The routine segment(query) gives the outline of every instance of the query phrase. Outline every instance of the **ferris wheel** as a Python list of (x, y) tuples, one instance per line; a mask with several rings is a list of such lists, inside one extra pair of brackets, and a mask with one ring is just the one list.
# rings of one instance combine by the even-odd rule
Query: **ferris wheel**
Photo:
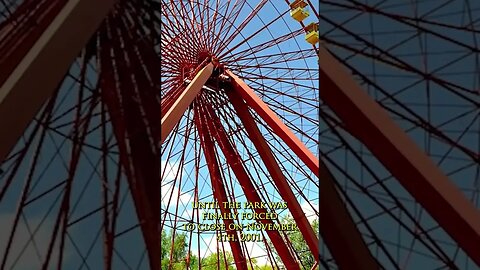
[[(0, 269), (195, 269), (199, 268), (328, 269), (411, 269), (478, 269), (479, 262), (480, 225), (478, 192), (479, 174), (479, 113), (477, 24), (478, 1), (321, 1), (322, 13), (316, 1), (181, 1), (5, 0), (0, 2), (0, 187)], [(202, 230), (198, 227), (227, 225), (226, 234), (236, 240), (244, 234), (236, 225), (291, 228), (284, 223), (295, 225), (296, 230), (256, 230), (255, 241), (222, 241), (218, 230)], [(247, 210), (247, 220), (225, 218), (237, 211), (226, 207), (199, 209), (199, 203), (222, 202), (261, 205)], [(208, 213), (222, 218), (204, 221)], [(277, 202), (277, 208), (264, 202)], [(185, 229), (194, 224), (198, 230)]]
[[(207, 268), (209, 255), (216, 254), (216, 263), (240, 269), (257, 266), (294, 268), (318, 266), (318, 237), (311, 224), (318, 221), (318, 140), (319, 130), (318, 7), (307, 1), (282, 2), (262, 1), (110, 1), (70, 0), (15, 1), (5, 0), (0, 3), (0, 124), (2, 128), (0, 132), (0, 223), (5, 229), (0, 234), (1, 269), (161, 269), (165, 257), (169, 268), (174, 264), (175, 239), (189, 239), (181, 267), (193, 268), (193, 256)], [(181, 231), (186, 222), (199, 224), (200, 211), (191, 211), (188, 205), (196, 201), (275, 202), (286, 203), (287, 207), (276, 211), (263, 206), (250, 212), (259, 216), (268, 211), (278, 215), (278, 219), (258, 222), (267, 225), (278, 225), (292, 217), (305, 244), (297, 247), (292, 235), (282, 231), (261, 231), (261, 242), (220, 243), (214, 234)], [(162, 231), (172, 235), (164, 246)], [(226, 262), (229, 256), (233, 257), (233, 263)]]
[(19, 1), (5, 0), (0, 3), (0, 134), (0, 225), (0, 269), (159, 269), (160, 239), (159, 225), (160, 203), (160, 186), (158, 137), (160, 132), (159, 55), (160, 10), (155, 1), (61, 1), (51, 0)]
[[(161, 139), (162, 173), (162, 231), (166, 232), (165, 242), (168, 248), (164, 255), (165, 268), (177, 264), (186, 267), (210, 267), (214, 265), (231, 269), (255, 269), (262, 266), (268, 269), (315, 269), (318, 265), (318, 233), (312, 224), (318, 221), (319, 192), (318, 169), (319, 106), (318, 29), (318, 6), (309, 1), (162, 1), (161, 59), (162, 63), (162, 135)], [(245, 211), (253, 214), (274, 213), (277, 218), (268, 220), (258, 218), (246, 221), (239, 218), (232, 220), (224, 217), (241, 211), (220, 206), (216, 210), (192, 208), (199, 201), (204, 202), (260, 203), (265, 202), (284, 202), (286, 207), (278, 210), (267, 206)], [(257, 241), (241, 241), (245, 231), (231, 229), (238, 225), (245, 227), (248, 222), (279, 227), (288, 217), (292, 218), (301, 238), (300, 245), (288, 231), (260, 230), (253, 234), (258, 236)], [(233, 241), (221, 241), (218, 230), (187, 230), (189, 224), (196, 228), (218, 223), (226, 225), (225, 233), (233, 236)], [(187, 239), (186, 245), (187, 263), (180, 261), (175, 251), (178, 243)], [(223, 219), (218, 222), (204, 220), (206, 211), (222, 215)]]

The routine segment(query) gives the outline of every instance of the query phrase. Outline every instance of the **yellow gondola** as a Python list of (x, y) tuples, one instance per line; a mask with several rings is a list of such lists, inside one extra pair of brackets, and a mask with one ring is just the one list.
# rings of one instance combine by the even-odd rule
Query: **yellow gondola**
[(314, 45), (319, 42), (319, 24), (317, 23), (311, 23), (305, 27), (306, 34), (305, 39), (307, 42), (313, 45)]
[(300, 0), (296, 0), (290, 4), (291, 11), (290, 12), (291, 17), (299, 22), (303, 21), (303, 20), (309, 16), (309, 13), (307, 9), (305, 8), (307, 5), (304, 1)]

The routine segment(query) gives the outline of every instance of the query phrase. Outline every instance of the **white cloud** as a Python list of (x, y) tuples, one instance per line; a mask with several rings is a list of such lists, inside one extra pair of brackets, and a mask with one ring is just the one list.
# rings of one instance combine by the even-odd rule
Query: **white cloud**
[(207, 237), (203, 237), (203, 239), (201, 243), (200, 255), (203, 259), (213, 253), (217, 252), (217, 245), (218, 247), (220, 252), (226, 251), (231, 252), (230, 245), (227, 241), (223, 243), (223, 247), (222, 249), (222, 244), (221, 242), (217, 242), (216, 235), (215, 235)]
[(175, 187), (173, 180), (177, 179), (177, 176), (182, 175), (178, 165), (172, 162), (162, 161), (162, 182), (167, 183), (162, 185), (161, 189), (162, 193), (162, 198), (161, 202), (163, 207), (175, 207), (179, 203), (184, 206), (188, 207), (187, 203), (191, 203), (193, 196), (191, 193), (179, 193), (179, 189), (176, 185)]
[(177, 187), (172, 184), (167, 184), (163, 186), (162, 187), (162, 204), (163, 206), (174, 207), (178, 204), (180, 204), (180, 206), (191, 207), (191, 204), (193, 196), (191, 193), (184, 193), (182, 194)]
[[(306, 201), (301, 204), (301, 207), (306, 216), (310, 223), (311, 223), (315, 220), (318, 220), (318, 215), (315, 213), (317, 212), (318, 214), (318, 205), (317, 205), (314, 203), (309, 203)], [(316, 211), (314, 210), (315, 208), (316, 210)]]
[(191, 208), (191, 204), (189, 205), (187, 205), (187, 209), (183, 212), (182, 217), (183, 217), (188, 220), (192, 219), (194, 211), (195, 211), (195, 220), (196, 220), (198, 215), (200, 222), (202, 222), (202, 213), (205, 211), (202, 209), (193, 209)]

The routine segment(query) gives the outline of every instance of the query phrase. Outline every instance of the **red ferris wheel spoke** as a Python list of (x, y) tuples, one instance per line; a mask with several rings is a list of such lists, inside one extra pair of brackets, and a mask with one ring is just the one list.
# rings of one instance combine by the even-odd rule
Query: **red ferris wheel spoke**
[(164, 141), (178, 122), (190, 104), (191, 104), (213, 72), (213, 64), (209, 63), (199, 71), (191, 81), (188, 86), (183, 92), (175, 101), (164, 115), (162, 115), (161, 126), (161, 137), (160, 144)]
[[(160, 260), (157, 255), (160, 251), (160, 181), (159, 166), (157, 161), (158, 153), (155, 140), (155, 136), (152, 132), (154, 128), (149, 130), (149, 126), (158, 126), (158, 121), (145, 126), (144, 121), (151, 120), (142, 115), (144, 111), (157, 107), (154, 111), (159, 112), (159, 104), (155, 104), (155, 87), (148, 87), (147, 78), (142, 76), (142, 72), (137, 72), (139, 63), (133, 58), (125, 58), (120, 46), (129, 42), (127, 36), (117, 35), (119, 37), (123, 36), (123, 39), (110, 37), (119, 46), (112, 46), (111, 50), (103, 50), (114, 54), (118, 62), (109, 61), (109, 54), (102, 56), (102, 66), (107, 71), (102, 74), (101, 86), (102, 90), (102, 98), (112, 121), (113, 129), (119, 148), (121, 164), (125, 170), (139, 220), (143, 221), (140, 225), (143, 233), (150, 265), (154, 268), (160, 268)], [(129, 78), (133, 74), (138, 85), (143, 85), (142, 93), (138, 92), (136, 87)], [(122, 84), (112, 84), (114, 73), (119, 74)], [(105, 48), (110, 47), (105, 43)], [(102, 43), (107, 41), (102, 39)]]
[[(395, 104), (403, 109), (407, 114), (399, 112), (387, 106), (383, 106), (385, 110), (386, 110), (406, 121), (416, 124), (413, 130), (418, 126), (424, 126), (424, 129), (430, 132), (442, 140), (448, 142), (451, 148), (456, 148), (472, 158), (472, 160), (477, 161), (480, 159), (479, 154), (458, 142), (440, 130), (441, 127), (457, 120), (463, 116), (468, 116), (475, 112), (475, 104), (471, 104), (472, 110), (450, 119), (435, 126), (430, 123), (429, 119), (426, 119), (415, 112), (405, 104), (394, 96), (397, 95), (403, 91), (407, 90), (415, 84), (422, 82), (422, 79), (398, 91), (394, 94), (389, 94), (385, 88), (375, 83), (365, 76), (360, 74), (358, 76), (375, 87), (380, 92), (387, 96), (379, 101), (384, 101), (389, 100), (395, 102)], [(473, 99), (467, 98), (469, 102), (476, 103)], [(345, 65), (349, 68), (356, 71), (356, 69), (346, 64)], [(471, 120), (475, 122), (475, 119)], [(468, 130), (469, 127), (465, 128)]]
[[(473, 95), (477, 94), (475, 90), (471, 90), (467, 88), (447, 81), (443, 79), (439, 76), (434, 74), (438, 71), (463, 59), (473, 54), (470, 52), (466, 54), (461, 58), (452, 60), (451, 62), (448, 62), (432, 71), (428, 74), (416, 68), (396, 57), (387, 51), (382, 50), (379, 48), (375, 48), (380, 51), (380, 55), (377, 55), (366, 52), (363, 50), (357, 49), (347, 45), (342, 44), (325, 39), (331, 43), (354, 53), (354, 55), (362, 55), (371, 58), (375, 58), (377, 62), (382, 62), (386, 64), (404, 71), (419, 75), (422, 78), (417, 81), (422, 82), (425, 77), (429, 80), (443, 87), (447, 90), (472, 103), (478, 106), (480, 105), (480, 103), (474, 99)], [(358, 38), (367, 44), (373, 47), (375, 47), (367, 41), (360, 38)]]
[(262, 51), (272, 47), (272, 46), (277, 45), (283, 42), (285, 42), (298, 36), (304, 34), (304, 30), (303, 29), (299, 29), (295, 31), (281, 36), (274, 39), (251, 47), (251, 48), (247, 49), (227, 55), (223, 58), (227, 61), (237, 61), (247, 55), (254, 54)]
[[(70, 65), (101, 23), (113, 6), (114, 0), (103, 1), (99, 4), (92, 0), (74, 0), (67, 2), (57, 14), (48, 14), (51, 21), (40, 36), (32, 42), (32, 47), (26, 52), (20, 54), (14, 62), (18, 63), (15, 70), (9, 73), (9, 70), (3, 71), (5, 63), (1, 61), (0, 74), (9, 74), (0, 88), (0, 126), (9, 127), (8, 131), (0, 133), (0, 160), (2, 161), (11, 150), (42, 105), (61, 81)], [(23, 110), (17, 110), (18, 106), (27, 100), (29, 101), (28, 106), (23, 106)], [(56, 57), (59, 53), (64, 57)], [(84, 20), (87, 15), (90, 20)], [(20, 45), (19, 50), (24, 50)], [(17, 115), (14, 119), (11, 115)], [(32, 92), (31, 89), (38, 89)], [(50, 66), (46, 70), (45, 66)], [(23, 27), (31, 27), (27, 25)]]
[[(270, 108), (254, 93), (252, 89), (234, 74), (228, 70), (227, 73), (232, 79), (233, 87), (252, 109), (254, 109), (270, 126), (276, 133), (279, 136), (289, 145), (293, 152), (297, 154), (300, 158), (310, 169), (313, 173), (318, 173), (319, 169), (319, 161), (304, 145), (282, 122)], [(231, 100), (235, 100), (233, 97)]]
[[(233, 6), (231, 9), (229, 14), (224, 14), (221, 19), (221, 26), (216, 35), (212, 35), (216, 37), (215, 43), (213, 45), (214, 49), (212, 53), (217, 54), (221, 52), (220, 48), (223, 44), (218, 42), (221, 40), (225, 40), (230, 33), (232, 29), (235, 29), (234, 24), (238, 18), (247, 1), (245, 0), (240, 1), (235, 1)], [(226, 9), (227, 11), (230, 5), (230, 1), (229, 1)]]
[[(344, 176), (351, 180), (354, 186), (365, 192), (366, 196), (370, 197), (379, 207), (383, 209), (382, 213), (390, 216), (398, 222), (400, 226), (401, 226), (412, 234), (418, 233), (425, 235), (425, 239), (421, 238), (418, 241), (424, 245), (431, 252), (446, 264), (450, 266), (454, 264), (445, 252), (427, 231), (421, 223), (417, 220), (415, 216), (407, 211), (406, 203), (410, 203), (404, 198), (394, 196), (394, 191), (385, 184), (385, 179), (381, 179), (377, 172), (362, 157), (362, 153), (354, 151), (353, 146), (336, 130), (333, 131), (337, 137), (362, 165), (371, 177), (375, 179), (375, 183), (364, 188), (360, 182), (357, 175), (353, 175), (343, 168), (342, 165), (328, 157), (328, 153), (324, 153), (328, 162), (337, 170), (341, 171), (341, 176)], [(399, 218), (387, 207), (392, 205), (384, 202), (387, 197), (395, 203), (395, 207), (403, 210), (411, 223), (415, 224), (414, 230), (408, 226), (409, 223)], [(340, 126), (342, 125), (332, 117), (327, 117), (326, 124), (331, 127), (335, 126), (333, 125)], [(386, 255), (393, 264), (395, 261), (387, 250), (384, 243), (379, 242), (379, 247), (384, 251)], [(376, 236), (368, 223), (365, 223), (375, 241), (381, 241), (381, 239)], [(372, 191), (375, 186), (381, 187), (381, 191)], [(351, 207), (359, 211), (351, 202), (349, 202)], [(328, 113), (322, 111), (322, 117), (325, 117)], [(371, 217), (364, 217), (367, 221)], [(412, 254), (412, 249), (408, 251)]]
[[(257, 65), (272, 65), (286, 63), (293, 61), (298, 60), (304, 59), (312, 57), (317, 57), (317, 53), (313, 50), (309, 49), (307, 50), (301, 50), (292, 52), (288, 52), (271, 54), (267, 54), (259, 56), (253, 57), (245, 57), (235, 60), (231, 60), (226, 62), (229, 66), (236, 67), (241, 67), (244, 62), (248, 64), (253, 63), (257, 63)], [(237, 61), (242, 61), (242, 64), (238, 64)]]
[(300, 158), (311, 169), (313, 173), (319, 173), (318, 160), (275, 115), (251, 90), (249, 87), (240, 80), (232, 72), (226, 71), (232, 79), (234, 84), (234, 91), (240, 92), (240, 95), (233, 91), (228, 93), (231, 102), (242, 121), (248, 134), (258, 151), (275, 183), (281, 194), (287, 202), (293, 216), (297, 221), (299, 227), (313, 255), (319, 253), (318, 244), (318, 238), (307, 220), (297, 200), (293, 194), (271, 151), (260, 132), (248, 110), (247, 106), (240, 97), (244, 98), (248, 104), (266, 121), (279, 137), (281, 137)]
[[(403, 185), (425, 208), (464, 250), (476, 263), (480, 265), (480, 251), (477, 246), (480, 241), (480, 213), (434, 164), (388, 116), (383, 109), (363, 92), (335, 59), (324, 49), (320, 49), (320, 55), (322, 78), (327, 86), (321, 93), (322, 99), (343, 121), (351, 133), (363, 141), (368, 148), (377, 156), (382, 157), (381, 161)], [(415, 183), (412, 179), (416, 179)]]
[[(214, 111), (212, 106), (206, 102), (203, 102), (205, 112), (204, 113), (210, 117), (211, 121), (206, 122), (209, 128), (211, 136), (215, 137), (225, 155), (227, 162), (230, 166), (239, 180), (246, 197), (249, 202), (260, 202), (262, 201), (255, 188), (250, 178), (242, 165), (240, 156), (230, 143), (228, 139), (227, 135), (221, 125), (220, 120)], [(298, 264), (292, 256), (286, 244), (278, 231), (268, 230), (267, 233), (284, 264), (290, 269), (300, 269)], [(256, 221), (265, 224), (274, 224), (270, 221), (265, 219), (259, 219)], [(268, 211), (264, 208), (255, 208), (256, 213), (265, 213)]]
[[(214, 145), (210, 136), (211, 132), (208, 129), (208, 123), (209, 119), (206, 119), (206, 115), (202, 113), (202, 106), (200, 104), (195, 106), (196, 110), (195, 111), (196, 116), (195, 118), (195, 122), (199, 135), (201, 143), (205, 156), (207, 162), (207, 166), (210, 172), (210, 176), (215, 200), (219, 203), (221, 213), (231, 215), (231, 209), (227, 207), (222, 203), (229, 202), (225, 188), (222, 179), (218, 162), (215, 153)], [(228, 236), (233, 236), (234, 240), (229, 242), (231, 248), (234, 256), (237, 269), (247, 270), (247, 262), (241, 249), (238, 235), (236, 230), (231, 229), (234, 222), (229, 219), (223, 219), (226, 229), (225, 231)]]
[(260, 10), (268, 1), (263, 0), (259, 3), (257, 5), (248, 16), (241, 24), (241, 25), (235, 28), (235, 32), (231, 34), (227, 40), (225, 40), (221, 47), (217, 50), (223, 54), (218, 57), (221, 57), (228, 54), (245, 43), (246, 43), (255, 36), (262, 31), (268, 28), (268, 26), (272, 24), (281, 18), (285, 14), (280, 14), (275, 18), (267, 24), (264, 25), (260, 28), (254, 33), (247, 37), (243, 38), (241, 42), (237, 43), (226, 51), (225, 50), (230, 44), (241, 32), (248, 23), (257, 15)]

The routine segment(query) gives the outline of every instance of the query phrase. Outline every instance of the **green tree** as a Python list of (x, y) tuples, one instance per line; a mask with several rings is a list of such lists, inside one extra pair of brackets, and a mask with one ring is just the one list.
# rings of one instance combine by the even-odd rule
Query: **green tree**
[[(198, 269), (198, 258), (191, 253), (187, 255), (188, 241), (186, 235), (187, 234), (177, 233), (173, 236), (172, 234), (168, 234), (164, 231), (162, 231), (161, 236), (161, 258), (162, 270), (177, 270), (194, 269)], [(173, 249), (171, 248), (173, 243)], [(187, 267), (189, 264), (190, 268)], [(171, 240), (174, 239), (174, 241)]]
[[(294, 249), (298, 255), (303, 266), (302, 269), (305, 270), (310, 270), (315, 263), (315, 259), (314, 255), (310, 251), (310, 250), (299, 229), (291, 231), (287, 231), (286, 233), (291, 242)], [(294, 223), (293, 217), (288, 215), (283, 218), (280, 222), (284, 224)], [(319, 225), (318, 220), (314, 220), (311, 224), (312, 228), (313, 228), (314, 232), (319, 232)], [(277, 261), (282, 262), (276, 250), (274, 248), (273, 251), (276, 255)], [(270, 267), (266, 269), (271, 269)]]
[[(233, 256), (230, 252), (225, 252), (225, 256), (221, 253), (213, 253), (206, 257), (201, 260), (202, 270), (213, 270), (222, 269), (235, 270), (235, 268), (233, 264), (234, 261)], [(228, 265), (228, 268), (226, 268), (226, 265)]]

